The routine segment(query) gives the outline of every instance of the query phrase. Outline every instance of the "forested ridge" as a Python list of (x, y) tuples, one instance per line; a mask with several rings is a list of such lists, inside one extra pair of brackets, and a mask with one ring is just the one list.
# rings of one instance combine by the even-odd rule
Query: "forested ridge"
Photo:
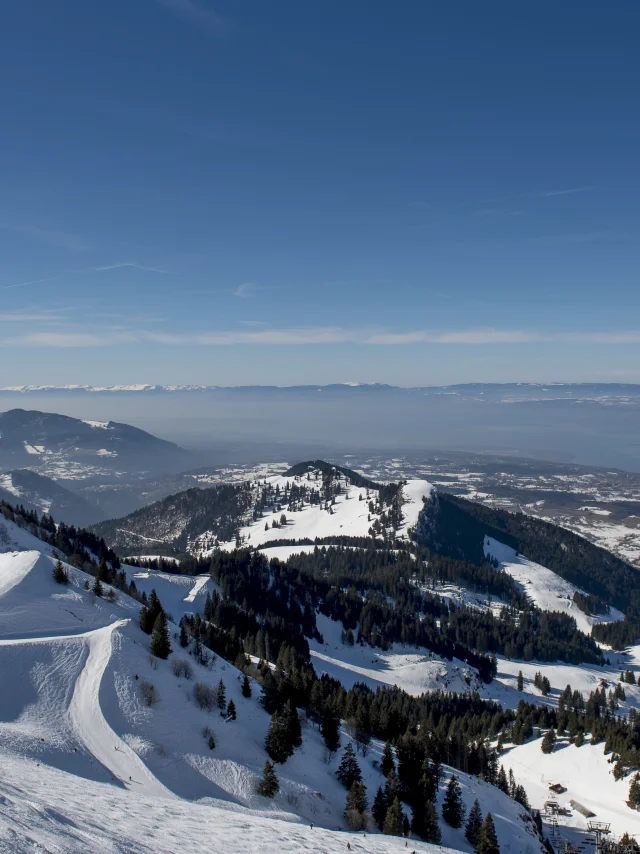
[(480, 565), (486, 562), (483, 545), (485, 536), (494, 538), (554, 572), (566, 580), (609, 605), (613, 605), (628, 615), (640, 615), (640, 574), (638, 570), (604, 549), (565, 529), (525, 514), (493, 508), (445, 493), (438, 493), (425, 510), (425, 519), (418, 532), (418, 539), (435, 551)]

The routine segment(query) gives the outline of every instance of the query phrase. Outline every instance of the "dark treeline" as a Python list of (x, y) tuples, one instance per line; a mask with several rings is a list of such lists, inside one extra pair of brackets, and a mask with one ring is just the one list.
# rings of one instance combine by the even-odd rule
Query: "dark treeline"
[[(523, 612), (504, 606), (498, 616), (489, 611), (460, 605), (429, 591), (421, 581), (436, 572), (439, 578), (455, 578), (457, 561), (433, 554), (428, 562), (405, 551), (394, 552), (376, 549), (316, 548), (313, 553), (296, 555), (283, 562), (249, 550), (215, 551), (210, 561), (189, 560), (188, 569), (194, 573), (210, 572), (222, 591), (223, 599), (260, 624), (269, 621), (268, 635), (299, 649), (298, 636), (320, 638), (316, 625), (316, 610), (341, 623), (349, 639), (384, 649), (396, 642), (422, 647), (448, 659), (457, 658), (477, 669), (481, 679), (488, 682), (496, 672), (495, 654), (528, 660), (602, 663), (602, 654), (593, 640), (577, 630), (574, 620), (566, 614), (542, 612), (530, 606)], [(458, 571), (467, 578), (472, 569), (463, 563)], [(247, 650), (261, 657), (262, 651)]]
[(628, 618), (619, 622), (601, 623), (595, 624), (592, 629), (592, 635), (596, 640), (619, 650), (637, 643), (640, 639), (640, 619)]
[(631, 566), (619, 558), (577, 535), (550, 523), (521, 513), (513, 513), (500, 509), (492, 508), (445, 493), (440, 493), (427, 512), (431, 515), (430, 524), (421, 526), (418, 537), (435, 550), (479, 564), (486, 562), (483, 546), (485, 536), (493, 537), (553, 571), (563, 578), (627, 614), (640, 616), (640, 574)]
[(53, 517), (44, 513), (40, 517), (35, 510), (27, 510), (21, 505), (14, 506), (3, 501), (0, 504), (0, 513), (7, 519), (24, 528), (35, 536), (53, 547), (68, 558), (68, 563), (85, 570), (85, 566), (94, 568), (102, 562), (107, 562), (113, 570), (121, 566), (117, 554), (107, 546), (104, 540), (91, 531), (86, 529), (55, 522)]

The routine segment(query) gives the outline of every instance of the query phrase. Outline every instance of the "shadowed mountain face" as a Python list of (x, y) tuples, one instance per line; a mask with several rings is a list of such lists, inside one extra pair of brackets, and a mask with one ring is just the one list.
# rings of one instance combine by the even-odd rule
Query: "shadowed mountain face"
[(103, 511), (89, 501), (45, 476), (26, 469), (18, 469), (0, 475), (0, 499), (12, 504), (22, 504), (27, 509), (49, 514), (57, 521), (78, 526), (86, 526), (100, 521), (106, 517)]
[(63, 415), (18, 409), (0, 413), (0, 469), (27, 468), (54, 479), (75, 481), (114, 475), (169, 473), (188, 468), (198, 463), (197, 457), (175, 444), (158, 438), (138, 428), (115, 422), (85, 421)]

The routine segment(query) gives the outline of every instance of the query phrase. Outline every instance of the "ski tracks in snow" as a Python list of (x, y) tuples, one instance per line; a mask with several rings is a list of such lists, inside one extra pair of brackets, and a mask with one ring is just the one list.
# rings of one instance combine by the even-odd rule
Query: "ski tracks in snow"
[(115, 733), (104, 717), (100, 703), (100, 688), (102, 679), (111, 657), (113, 631), (127, 624), (129, 619), (119, 619), (107, 626), (92, 631), (75, 634), (44, 637), (0, 639), (0, 646), (47, 643), (78, 640), (88, 645), (88, 656), (75, 684), (69, 707), (69, 715), (73, 729), (79, 739), (98, 762), (123, 784), (149, 795), (175, 799), (175, 795), (152, 774), (138, 755)]
[(102, 678), (111, 657), (113, 631), (127, 623), (127, 619), (121, 619), (103, 628), (98, 629), (85, 635), (85, 640), (89, 647), (89, 655), (76, 683), (69, 710), (74, 730), (93, 756), (117, 778), (127, 786), (135, 786), (146, 794), (174, 799), (173, 793), (160, 783), (138, 756), (110, 727), (103, 715), (99, 695)]

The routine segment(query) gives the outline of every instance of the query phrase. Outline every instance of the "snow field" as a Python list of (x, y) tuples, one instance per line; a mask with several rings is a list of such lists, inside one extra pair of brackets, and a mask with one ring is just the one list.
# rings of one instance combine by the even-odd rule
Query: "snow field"
[[(71, 585), (56, 585), (51, 576), (53, 561), (38, 552), (6, 554), (0, 567), (3, 594), (0, 612), (0, 672), (4, 689), (0, 696), (0, 747), (3, 773), (0, 782), (0, 851), (22, 852), (164, 852), (185, 851), (343, 851), (349, 839), (355, 852), (402, 851), (404, 840), (328, 832), (342, 827), (346, 792), (334, 776), (342, 752), (327, 762), (323, 741), (315, 726), (303, 722), (303, 745), (284, 766), (276, 766), (282, 790), (272, 802), (254, 794), (266, 757), (263, 744), (270, 718), (260, 705), (257, 685), (250, 699), (241, 696), (239, 671), (217, 657), (210, 669), (192, 662), (193, 679), (175, 678), (171, 663), (150, 658), (148, 640), (136, 624), (139, 605), (120, 593), (117, 603), (106, 603), (84, 590), (84, 573), (70, 569)], [(465, 802), (477, 795), (484, 811), (492, 809), (503, 851), (540, 850), (519, 816), (519, 806), (493, 788), (461, 775)], [(221, 677), (238, 710), (236, 722), (198, 708), (193, 699), (193, 683), (203, 681), (215, 688)], [(161, 598), (174, 589), (174, 607), (190, 608), (205, 593), (206, 577), (184, 579), (180, 585), (171, 574), (149, 573)], [(383, 746), (375, 741), (366, 757), (359, 758), (370, 802), (383, 779), (374, 766)], [(444, 841), (461, 851), (469, 851), (462, 833), (443, 826)], [(143, 680), (154, 684), (158, 699), (151, 707), (144, 704), (140, 688)], [(206, 726), (214, 733), (217, 744), (211, 751), (203, 734)], [(431, 853), (437, 848), (411, 840), (412, 850)], [(188, 658), (173, 639), (173, 658)], [(72, 594), (73, 615), (69, 614), (67, 595)], [(342, 747), (350, 736), (342, 732)]]
[(575, 619), (579, 629), (589, 636), (592, 626), (596, 623), (623, 620), (624, 614), (612, 607), (608, 615), (588, 616), (572, 601), (575, 591), (584, 592), (562, 578), (552, 571), (518, 554), (511, 548), (487, 536), (484, 543), (485, 555), (496, 558), (500, 563), (501, 569), (516, 580), (534, 604), (542, 610), (567, 613)]
[[(284, 511), (287, 518), (287, 526), (272, 528), (272, 522), (279, 522), (283, 511), (266, 512), (263, 517), (241, 528), (239, 534), (245, 545), (257, 547), (272, 540), (291, 539), (314, 539), (334, 536), (367, 537), (374, 518), (370, 520), (365, 488), (353, 486), (343, 475), (340, 482), (344, 492), (336, 498), (331, 514), (318, 505), (307, 505), (301, 510), (293, 512)], [(422, 497), (430, 494), (433, 488), (429, 482), (422, 480), (410, 480), (403, 488), (403, 523), (397, 535), (406, 537), (408, 528), (415, 525), (423, 506)], [(265, 479), (268, 483), (283, 490), (287, 484), (296, 483), (296, 478), (277, 475)], [(235, 540), (220, 544), (221, 548), (229, 550), (235, 548)], [(298, 477), (297, 482), (311, 486), (316, 485), (314, 480), (307, 482), (306, 477)]]

